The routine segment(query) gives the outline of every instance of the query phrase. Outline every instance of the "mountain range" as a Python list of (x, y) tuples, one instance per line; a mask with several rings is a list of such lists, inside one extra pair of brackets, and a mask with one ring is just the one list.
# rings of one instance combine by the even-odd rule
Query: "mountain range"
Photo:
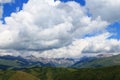
[(85, 56), (77, 59), (69, 58), (42, 58), (44, 57), (37, 58), (33, 56), (22, 57), (20, 56), (14, 57), (16, 56), (8, 56), (10, 55), (4, 56), (0, 56), (0, 80), (119, 80), (120, 78), (120, 55), (107, 55), (101, 54), (93, 57), (89, 57)]
[(73, 65), (70, 67), (79, 68), (95, 68), (106, 67), (111, 66), (120, 65), (120, 54), (118, 55), (116, 55), (104, 57), (99, 55), (96, 57), (88, 57), (90, 58), (87, 57), (84, 59), (77, 62)]
[(106, 55), (108, 56), (104, 55), (101, 54), (93, 57), (89, 57), (85, 56), (77, 59), (69, 58), (45, 58), (41, 57), (37, 58), (33, 56), (22, 57), (20, 56), (14, 57), (16, 56), (8, 56), (10, 55), (4, 56), (0, 56), (0, 69), (21, 69), (25, 68), (38, 67), (64, 67), (68, 68), (66, 67), (77, 68), (94, 68), (105, 67), (109, 66), (120, 65), (120, 55)]
[(55, 66), (49, 63), (44, 63), (36, 61), (31, 61), (23, 58), (19, 56), (18, 57), (12, 56), (8, 56), (10, 55), (6, 56), (0, 56), (0, 69), (6, 69), (4, 70), (9, 69), (17, 69), (28, 68), (36, 66), (42, 67), (41, 66), (43, 67), (46, 66)]
[(33, 56), (29, 56), (25, 57), (17, 56), (18, 57), (8, 55), (6, 56), (0, 56), (0, 69), (6, 69), (4, 70), (9, 69), (18, 69), (29, 68), (38, 66), (39, 67), (67, 67), (73, 65), (76, 61), (74, 59), (68, 58), (41, 58), (43, 57), (37, 58)]

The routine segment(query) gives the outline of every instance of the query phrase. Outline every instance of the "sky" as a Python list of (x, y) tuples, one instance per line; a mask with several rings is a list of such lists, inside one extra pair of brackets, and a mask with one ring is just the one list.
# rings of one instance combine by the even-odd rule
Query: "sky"
[(120, 1), (118, 0), (112, 1), (114, 0), (54, 0), (4, 0), (0, 0), (0, 55), (4, 55), (23, 56), (27, 56), (32, 55), (38, 57), (61, 58), (66, 57), (75, 58), (80, 57), (84, 55), (88, 56), (100, 54), (120, 54), (120, 16), (119, 11), (120, 5)]

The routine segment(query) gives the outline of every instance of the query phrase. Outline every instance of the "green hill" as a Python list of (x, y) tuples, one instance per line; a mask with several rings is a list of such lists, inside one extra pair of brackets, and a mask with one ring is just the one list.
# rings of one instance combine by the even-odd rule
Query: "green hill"
[(109, 66), (120, 65), (120, 55), (114, 55), (116, 56), (102, 58), (91, 59), (91, 60), (83, 62), (78, 62), (73, 65), (72, 66), (72, 67), (77, 68), (94, 68), (105, 67)]
[(5, 71), (1, 70), (0, 73), (0, 80), (120, 80), (120, 66), (114, 66), (112, 67), (96, 68), (84, 68), (80, 69), (66, 68), (60, 68), (44, 67), (29, 68), (27, 69), (15, 71), (13, 70), (7, 70)]
[(16, 71), (16, 73), (11, 76), (8, 80), (41, 80), (32, 75), (22, 71)]

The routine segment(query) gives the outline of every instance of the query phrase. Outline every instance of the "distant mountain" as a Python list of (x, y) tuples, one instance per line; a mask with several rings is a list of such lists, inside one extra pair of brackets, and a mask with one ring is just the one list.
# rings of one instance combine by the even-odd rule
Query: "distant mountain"
[(105, 54), (101, 54), (93, 57), (89, 57), (85, 56), (79, 59), (78, 57), (78, 59), (68, 58), (50, 58), (36, 57), (31, 55), (31, 56), (24, 57), (18, 56), (17, 57), (13, 56), (8, 56), (10, 55), (4, 56), (0, 56), (0, 69), (20, 69), (34, 67), (36, 66), (41, 67), (47, 67), (45, 66), (52, 67), (66, 67), (81, 68), (97, 67), (111, 66), (114, 65), (119, 65), (120, 63), (120, 55), (116, 56), (114, 56), (107, 54), (109, 55)]
[(77, 60), (75, 60), (71, 58), (48, 58), (38, 57), (38, 58), (34, 56), (28, 56), (24, 58), (26, 59), (33, 62), (41, 62), (45, 64), (50, 63), (48, 64), (52, 64), (56, 67), (67, 67), (72, 65), (77, 62), (75, 61)]
[(7, 55), (9, 56), (0, 56), (0, 69), (19, 69), (32, 67), (37, 66), (41, 67), (42, 65), (42, 67), (47, 66), (51, 67), (49, 66), (55, 66), (52, 64), (48, 63), (44, 63), (36, 61), (36, 62), (25, 59), (19, 56), (17, 57), (11, 56)]
[(120, 55), (113, 55), (115, 56), (111, 56), (107, 57), (109, 56), (105, 57), (95, 57), (91, 58), (93, 57), (87, 58), (86, 58), (77, 62), (70, 67), (79, 68), (93, 68), (104, 67), (109, 66), (120, 65)]
[(14, 57), (16, 56), (12, 56), (6, 55), (8, 56), (0, 56), (0, 69), (20, 69), (34, 67), (36, 66), (41, 67), (47, 67), (45, 66), (54, 67), (67, 67), (73, 65), (76, 61), (74, 59), (70, 58), (41, 58), (43, 57), (37, 58), (33, 56), (22, 57), (20, 56)]
[(88, 63), (97, 59), (97, 57), (87, 57), (85, 56), (83, 57), (78, 61), (74, 64), (69, 67), (73, 67), (76, 68), (82, 68), (79, 66), (81, 66)]

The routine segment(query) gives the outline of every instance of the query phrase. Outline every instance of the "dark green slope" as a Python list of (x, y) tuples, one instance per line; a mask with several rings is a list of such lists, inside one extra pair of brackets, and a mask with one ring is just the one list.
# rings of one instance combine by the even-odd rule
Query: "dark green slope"
[(98, 58), (87, 61), (83, 62), (78, 62), (73, 65), (72, 66), (72, 67), (77, 68), (92, 68), (105, 67), (109, 66), (120, 65), (120, 55), (114, 55), (116, 56), (102, 58)]
[(55, 68), (45, 67), (31, 68), (19, 71), (10, 70), (2, 71), (1, 69), (0, 74), (0, 80), (120, 80), (120, 66), (113, 66), (113, 67), (97, 68), (93, 68), (95, 69), (91, 68), (76, 69), (68, 68)]

